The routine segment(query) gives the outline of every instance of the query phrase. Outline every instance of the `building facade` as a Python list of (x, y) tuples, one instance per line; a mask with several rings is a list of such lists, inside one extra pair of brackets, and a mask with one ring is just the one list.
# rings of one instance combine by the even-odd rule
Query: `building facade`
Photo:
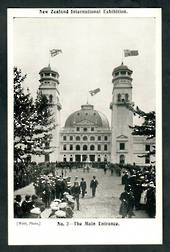
[(110, 104), (111, 114), (111, 127), (109, 124), (107, 117), (102, 113), (94, 109), (94, 105), (88, 104), (82, 105), (80, 109), (74, 112), (70, 115), (68, 117), (63, 128), (61, 128), (60, 121), (60, 117), (61, 105), (59, 101), (59, 76), (58, 72), (52, 70), (50, 66), (43, 68), (40, 72), (40, 85), (39, 90), (46, 95), (49, 101), (49, 105), (52, 108), (55, 119), (56, 128), (53, 132), (53, 138), (51, 145), (55, 147), (55, 151), (48, 157), (46, 157), (46, 161), (57, 162), (55, 161), (80, 162), (99, 162), (108, 161), (114, 163), (121, 163), (143, 165), (147, 165), (154, 161), (147, 157), (138, 157), (145, 154), (152, 149), (155, 143), (153, 139), (149, 140), (142, 136), (133, 136), (129, 126), (133, 126), (133, 114), (127, 107), (127, 103), (132, 104), (132, 71), (122, 63), (122, 64), (114, 69), (112, 74), (113, 78), (112, 81), (113, 85), (112, 100)]

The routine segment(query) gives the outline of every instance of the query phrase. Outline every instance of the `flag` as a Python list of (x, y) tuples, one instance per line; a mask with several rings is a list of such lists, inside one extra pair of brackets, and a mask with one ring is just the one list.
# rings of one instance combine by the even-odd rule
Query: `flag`
[(60, 53), (62, 53), (62, 50), (60, 49), (53, 49), (51, 50), (50, 51), (51, 57), (53, 57), (59, 54)]
[(93, 96), (99, 92), (100, 92), (100, 88), (96, 88), (98, 89), (91, 90), (88, 92), (92, 95), (90, 96)]
[(125, 57), (132, 56), (137, 56), (139, 54), (138, 51), (139, 50), (130, 50), (126, 49), (125, 51), (124, 49), (124, 55)]

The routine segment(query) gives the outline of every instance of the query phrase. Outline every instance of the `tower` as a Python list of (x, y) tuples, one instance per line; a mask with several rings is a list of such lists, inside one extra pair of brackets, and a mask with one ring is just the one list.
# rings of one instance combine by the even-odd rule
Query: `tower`
[(114, 69), (112, 74), (113, 78), (112, 80), (113, 86), (112, 97), (112, 101), (110, 105), (111, 113), (111, 131), (112, 135), (111, 152), (111, 162), (116, 163), (132, 163), (132, 159), (133, 147), (131, 129), (128, 127), (133, 125), (133, 115), (131, 111), (127, 107), (126, 103), (132, 103), (132, 77), (131, 79), (132, 72), (129, 68), (122, 64)]
[(45, 161), (47, 161), (54, 162), (59, 160), (59, 141), (60, 121), (60, 111), (62, 107), (59, 100), (59, 95), (60, 95), (58, 87), (59, 85), (59, 73), (51, 69), (50, 65), (49, 63), (48, 67), (44, 67), (44, 68), (40, 70), (39, 75), (40, 73), (40, 82), (39, 91), (48, 98), (49, 106), (51, 109), (52, 113), (55, 120), (54, 124), (56, 125), (55, 129), (53, 129), (52, 134), (52, 140), (50, 144), (52, 148), (53, 147), (54, 147), (54, 151), (49, 155), (51, 156), (45, 156)]

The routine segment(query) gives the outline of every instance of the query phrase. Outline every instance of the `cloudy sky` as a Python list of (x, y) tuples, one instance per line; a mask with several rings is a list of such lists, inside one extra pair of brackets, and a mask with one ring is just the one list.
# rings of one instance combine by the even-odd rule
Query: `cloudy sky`
[[(66, 119), (73, 111), (79, 110), (81, 105), (86, 103), (88, 98), (88, 102), (94, 105), (95, 109), (104, 113), (110, 122), (111, 113), (109, 106), (112, 99), (112, 73), (113, 69), (121, 64), (123, 49), (139, 50), (139, 55), (134, 57), (125, 57), (124, 64), (128, 66), (133, 72), (133, 102), (145, 111), (155, 110), (155, 54), (156, 50), (155, 41), (155, 18), (101, 18), (14, 18), (13, 41), (14, 65), (21, 69), (24, 74), (28, 74), (24, 84), (25, 90), (28, 86), (32, 95), (36, 97), (36, 92), (39, 86), (39, 70), (49, 65), (49, 49), (60, 49), (64, 52), (50, 59), (51, 68), (59, 72), (60, 76), (60, 100), (62, 105), (61, 118), (61, 125), (63, 126)], [(100, 88), (101, 92), (92, 97), (88, 96), (88, 91), (96, 88)]]

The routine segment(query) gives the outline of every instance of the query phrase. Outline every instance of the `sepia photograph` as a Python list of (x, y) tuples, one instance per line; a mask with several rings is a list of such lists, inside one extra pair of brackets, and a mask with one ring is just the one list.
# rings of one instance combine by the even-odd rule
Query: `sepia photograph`
[[(160, 9), (145, 12), (143, 8), (139, 14), (129, 9), (120, 10), (108, 9), (42, 9), (16, 10), (8, 9), (8, 23), (9, 27), (8, 40), (9, 73), (8, 86), (8, 93), (9, 115), (13, 123), (8, 127), (9, 137), (9, 181), (8, 185), (9, 199), (9, 219), (11, 230), (17, 228), (30, 230), (43, 224), (43, 220), (46, 224), (57, 223), (55, 228), (65, 230), (66, 226), (72, 229), (81, 226), (85, 228), (108, 228), (124, 225), (127, 221), (129, 225), (138, 225), (139, 221), (157, 228), (161, 226), (161, 206), (162, 202), (161, 193), (162, 188), (161, 181), (162, 174), (161, 157), (161, 57)], [(152, 241), (161, 243), (161, 229)], [(106, 243), (110, 244), (113, 242), (108, 236)], [(70, 245), (70, 237), (65, 243)], [(129, 243), (127, 238), (124, 243)]]

